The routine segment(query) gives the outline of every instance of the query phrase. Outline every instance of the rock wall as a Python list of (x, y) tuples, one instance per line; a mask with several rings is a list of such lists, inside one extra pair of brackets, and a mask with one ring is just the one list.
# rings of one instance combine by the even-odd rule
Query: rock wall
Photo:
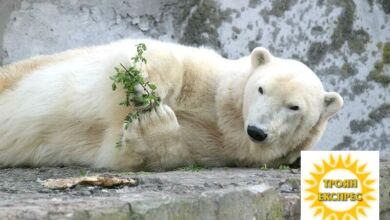
[(191, 45), (204, 45), (214, 48), (226, 57), (235, 58), (246, 55), (256, 46), (264, 46), (277, 56), (302, 60), (316, 71), (328, 90), (333, 90), (341, 93), (345, 100), (345, 107), (330, 123), (322, 139), (317, 145), (316, 149), (370, 149), (381, 150), (383, 155), (390, 155), (390, 21), (390, 1), (386, 0), (261, 0), (245, 0), (241, 1), (227, 0), (157, 0), (153, 1), (131, 0), (53, 0), (0, 0), (0, 60), (4, 64), (39, 54), (47, 54), (71, 48), (101, 44), (127, 37), (139, 38), (149, 37)]

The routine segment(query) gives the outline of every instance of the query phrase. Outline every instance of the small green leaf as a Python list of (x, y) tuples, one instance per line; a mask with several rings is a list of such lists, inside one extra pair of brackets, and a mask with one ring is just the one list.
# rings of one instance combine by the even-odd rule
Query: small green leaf
[(149, 83), (148, 86), (150, 89), (155, 90), (157, 87), (155, 84)]
[(87, 176), (88, 173), (89, 172), (84, 169), (80, 169), (80, 176), (85, 177), (83, 176)]
[(267, 164), (262, 164), (264, 165), (259, 168), (262, 170), (269, 170), (269, 167), (268, 169)]

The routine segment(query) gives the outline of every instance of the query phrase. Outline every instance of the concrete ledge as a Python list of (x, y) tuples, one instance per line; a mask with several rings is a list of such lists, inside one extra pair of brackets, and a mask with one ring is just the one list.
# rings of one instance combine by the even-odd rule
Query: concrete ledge
[[(195, 171), (175, 171), (163, 173), (114, 173), (117, 175), (137, 178), (139, 182), (139, 186), (108, 189), (80, 186), (66, 190), (50, 190), (43, 187), (38, 181), (50, 178), (58, 178), (79, 176), (81, 168), (74, 167), (70, 168), (6, 169), (0, 170), (0, 219), (300, 219), (300, 177), (299, 170), (269, 170), (230, 168), (206, 169)], [(383, 219), (389, 216), (390, 208), (390, 163), (386, 160), (381, 160), (381, 218)], [(108, 172), (103, 170), (89, 170), (90, 175)]]

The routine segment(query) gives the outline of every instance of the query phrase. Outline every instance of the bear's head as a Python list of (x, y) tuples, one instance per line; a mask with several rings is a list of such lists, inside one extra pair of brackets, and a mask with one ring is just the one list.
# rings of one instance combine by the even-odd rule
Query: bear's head
[(258, 47), (253, 50), (250, 56), (252, 66), (244, 89), (243, 108), (242, 114), (245, 132), (252, 148), (254, 154), (269, 154), (267, 158), (279, 158), (280, 155), (285, 156), (293, 150), (301, 150), (314, 142), (318, 139), (325, 127), (327, 120), (335, 114), (343, 105), (343, 100), (339, 94), (335, 92), (328, 92), (324, 91), (321, 81), (311, 69), (299, 61), (274, 57), (267, 49)]

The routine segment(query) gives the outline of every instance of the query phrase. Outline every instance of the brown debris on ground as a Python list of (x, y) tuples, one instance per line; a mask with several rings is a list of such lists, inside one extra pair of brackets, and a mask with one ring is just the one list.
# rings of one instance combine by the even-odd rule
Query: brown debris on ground
[(102, 175), (98, 176), (76, 177), (67, 178), (63, 179), (48, 179), (42, 182), (43, 186), (44, 186), (51, 189), (63, 189), (72, 188), (76, 186), (76, 185), (93, 186), (108, 187), (106, 188), (121, 186), (133, 186), (137, 185), (137, 181), (133, 179), (129, 178), (117, 177), (113, 176)]

